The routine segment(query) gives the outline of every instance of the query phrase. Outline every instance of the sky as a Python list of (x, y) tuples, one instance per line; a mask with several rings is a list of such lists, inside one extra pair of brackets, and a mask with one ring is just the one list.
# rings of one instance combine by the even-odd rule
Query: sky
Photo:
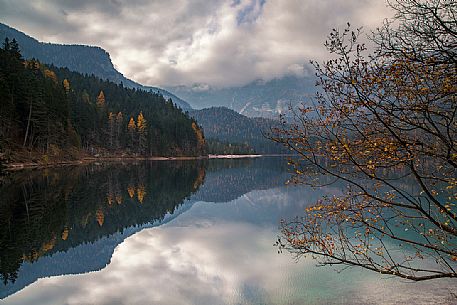
[(323, 61), (327, 56), (323, 43), (332, 28), (343, 28), (348, 21), (355, 27), (363, 26), (366, 32), (380, 25), (384, 19), (391, 16), (392, 12), (387, 8), (385, 0), (164, 0), (0, 0), (0, 21), (42, 41), (58, 43), (97, 45), (108, 51), (116, 68), (126, 76), (142, 84), (169, 87), (179, 85), (225, 87), (243, 85), (258, 79), (268, 80), (288, 74), (303, 75), (309, 73), (309, 60)]

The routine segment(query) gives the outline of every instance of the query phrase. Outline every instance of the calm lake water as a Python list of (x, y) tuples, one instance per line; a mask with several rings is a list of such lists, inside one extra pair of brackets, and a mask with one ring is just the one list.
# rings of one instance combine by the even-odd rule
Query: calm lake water
[(279, 219), (289, 219), (301, 214), (304, 209), (324, 194), (339, 193), (338, 186), (315, 189), (284, 185), (289, 177), (286, 160), (278, 157), (239, 160), (175, 161), (99, 164), (40, 171), (22, 171), (11, 175), (9, 181), (0, 188), (0, 265), (1, 271), (0, 304), (36, 305), (47, 304), (142, 304), (197, 304), (201, 305), (234, 304), (450, 304), (457, 300), (451, 296), (456, 292), (455, 282), (443, 280), (414, 283), (352, 268), (337, 273), (333, 267), (318, 267), (312, 258), (295, 259), (288, 253), (279, 254), (273, 245), (277, 237)]

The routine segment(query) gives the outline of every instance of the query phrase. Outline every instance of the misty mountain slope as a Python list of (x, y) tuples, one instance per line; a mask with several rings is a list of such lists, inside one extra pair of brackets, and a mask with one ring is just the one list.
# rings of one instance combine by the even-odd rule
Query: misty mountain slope
[(313, 96), (316, 90), (315, 85), (315, 79), (312, 77), (299, 77), (290, 75), (268, 81), (254, 81), (244, 86), (218, 89), (203, 86), (185, 87), (187, 86), (172, 87), (168, 88), (190, 103), (193, 108), (199, 109), (214, 106), (221, 106), (229, 108), (249, 117), (258, 117), (277, 118), (279, 114), (287, 112), (290, 105), (295, 106), (304, 103)]
[(14, 38), (18, 41), (22, 54), (26, 59), (35, 58), (46, 64), (52, 64), (58, 67), (66, 67), (73, 71), (85, 74), (93, 74), (98, 77), (118, 83), (122, 82), (125, 87), (140, 89), (157, 92), (163, 95), (166, 99), (170, 98), (180, 107), (185, 110), (192, 109), (189, 104), (175, 95), (163, 89), (155, 87), (144, 86), (126, 78), (123, 74), (116, 70), (110, 58), (110, 54), (100, 47), (80, 45), (65, 45), (41, 42), (19, 31), (4, 24), (0, 23), (0, 39), (2, 43), (7, 36), (10, 40)]
[(212, 107), (199, 110), (191, 110), (189, 113), (203, 128), (207, 139), (218, 139), (216, 140), (232, 143), (245, 143), (254, 148), (257, 153), (279, 153), (284, 152), (282, 146), (266, 138), (265, 134), (269, 132), (270, 128), (280, 123), (276, 120), (265, 118), (250, 118), (225, 107)]

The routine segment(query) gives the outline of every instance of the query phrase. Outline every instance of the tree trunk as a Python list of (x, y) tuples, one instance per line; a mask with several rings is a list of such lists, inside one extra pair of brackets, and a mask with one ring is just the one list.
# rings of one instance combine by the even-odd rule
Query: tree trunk
[(33, 102), (33, 99), (30, 103), (28, 119), (26, 131), (23, 144), (23, 147), (25, 147), (25, 144), (26, 146), (29, 131), (31, 118)]

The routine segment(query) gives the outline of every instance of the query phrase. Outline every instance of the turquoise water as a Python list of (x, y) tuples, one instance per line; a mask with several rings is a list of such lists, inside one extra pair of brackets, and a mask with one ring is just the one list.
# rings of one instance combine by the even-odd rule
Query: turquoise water
[(4, 284), (0, 284), (0, 304), (210, 304), (451, 304), (456, 282), (443, 280), (419, 283), (413, 283), (357, 269), (338, 270), (331, 267), (318, 267), (312, 258), (297, 259), (287, 253), (278, 254), (274, 244), (278, 234), (279, 220), (293, 218), (324, 194), (335, 194), (340, 191), (338, 185), (319, 189), (284, 185), (288, 178), (287, 162), (280, 158), (261, 158), (259, 159), (195, 161), (178, 162), (174, 161), (100, 164), (43, 171), (26, 171), (13, 174), (0, 189), (1, 207), (1, 268)]

